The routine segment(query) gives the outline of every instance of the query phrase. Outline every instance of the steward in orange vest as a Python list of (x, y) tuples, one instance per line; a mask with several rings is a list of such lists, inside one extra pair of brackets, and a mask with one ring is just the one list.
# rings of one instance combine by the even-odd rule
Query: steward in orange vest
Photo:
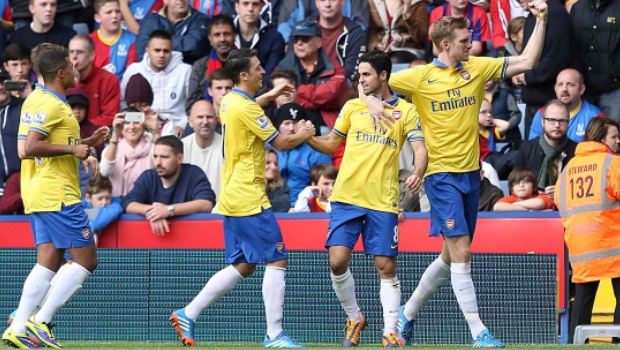
[(593, 141), (578, 143), (574, 157), (564, 169), (556, 184), (555, 199), (565, 230), (565, 241), (569, 251), (569, 258), (573, 271), (572, 282), (577, 283), (586, 283), (603, 279), (620, 277), (620, 157), (613, 155), (604, 143)]

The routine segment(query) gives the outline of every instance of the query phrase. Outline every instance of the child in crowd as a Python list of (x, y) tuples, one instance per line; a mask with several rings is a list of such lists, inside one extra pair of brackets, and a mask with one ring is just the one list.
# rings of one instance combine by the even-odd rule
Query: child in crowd
[[(95, 12), (94, 17), (95, 21), (100, 25), (99, 29), (91, 33), (90, 36), (94, 43), (96, 53), (93, 63), (95, 66), (116, 75), (121, 81), (127, 67), (138, 60), (135, 43), (137, 38), (135, 34), (127, 30), (121, 28), (121, 13), (119, 0), (96, 0), (93, 7)], [(144, 53), (141, 53), (141, 60)]]
[(311, 186), (306, 187), (299, 195), (293, 210), (290, 212), (331, 212), (331, 208), (329, 200), (338, 172), (336, 168), (330, 164), (319, 164), (312, 167), (311, 172)]
[(83, 199), (82, 204), (89, 217), (90, 226), (95, 235), (95, 242), (98, 244), (100, 234), (108, 225), (119, 218), (123, 211), (121, 197), (112, 197), (112, 183), (107, 177), (97, 176), (92, 178), (88, 181), (85, 199)]
[(488, 166), (485, 170), (489, 179), (491, 175), (505, 174), (499, 178), (506, 178), (510, 167), (509, 162), (513, 155), (509, 157), (497, 151), (496, 142), (505, 140), (507, 132), (510, 126), (509, 122), (498, 118), (494, 118), (492, 106), (490, 102), (485, 97), (481, 104), (481, 108), (479, 112), (479, 129), (480, 151), (480, 160), (491, 165), (493, 169)]
[(501, 199), (494, 205), (494, 211), (527, 211), (554, 210), (555, 206), (551, 198), (545, 194), (539, 194), (537, 189), (538, 185), (537, 178), (532, 170), (526, 167), (518, 167), (511, 172), (508, 178), (508, 182), (509, 188), (512, 194)]
[(271, 204), (273, 212), (289, 212), (291, 206), (290, 189), (280, 175), (277, 152), (271, 148), (267, 148), (267, 155), (265, 171), (266, 193)]

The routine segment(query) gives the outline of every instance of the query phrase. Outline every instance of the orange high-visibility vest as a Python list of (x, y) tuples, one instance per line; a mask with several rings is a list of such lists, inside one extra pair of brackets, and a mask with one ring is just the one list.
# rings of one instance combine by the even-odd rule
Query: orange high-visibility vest
[(609, 153), (607, 146), (599, 142), (583, 142), (577, 145), (574, 157), (563, 170), (556, 184), (555, 199), (565, 230), (564, 238), (569, 250), (569, 258), (573, 271), (572, 282), (579, 283), (598, 281), (605, 278), (616, 278), (620, 276), (620, 158)]

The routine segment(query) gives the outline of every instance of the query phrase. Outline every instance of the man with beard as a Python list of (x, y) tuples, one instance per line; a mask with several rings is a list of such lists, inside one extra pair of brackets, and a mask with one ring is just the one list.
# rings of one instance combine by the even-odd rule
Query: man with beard
[(211, 20), (209, 26), (209, 40), (212, 48), (209, 54), (193, 63), (189, 86), (189, 96), (186, 108), (188, 111), (197, 100), (205, 99), (210, 102), (214, 100), (205, 87), (211, 73), (216, 70), (222, 68), (228, 57), (228, 55), (233, 48), (233, 43), (236, 33), (235, 27), (232, 19), (225, 15), (216, 15)]
[[(568, 68), (562, 71), (558, 74), (554, 88), (558, 100), (562, 101), (569, 109), (570, 115), (567, 133), (568, 138), (578, 143), (584, 140), (587, 125), (592, 118), (602, 117), (603, 113), (598, 107), (581, 98), (586, 89), (583, 76), (578, 70)], [(541, 114), (541, 109), (534, 116), (529, 136), (530, 141), (531, 140), (541, 135), (542, 131)]]
[(144, 215), (146, 219), (150, 221), (153, 233), (163, 236), (170, 231), (168, 219), (174, 216), (187, 215), (197, 213), (210, 213), (215, 203), (215, 195), (205, 174), (199, 167), (191, 164), (183, 164), (183, 143), (177, 137), (169, 135), (159, 138), (155, 143), (153, 151), (153, 163), (154, 169), (150, 169), (142, 173), (136, 182), (133, 188), (124, 199), (124, 207), (127, 213)]
[(194, 133), (182, 139), (184, 150), (184, 163), (194, 164), (202, 169), (205, 173), (216, 195), (219, 196), (221, 180), (222, 158), (222, 136), (215, 132), (218, 120), (214, 107), (210, 102), (202, 100), (197, 102), (193, 105), (189, 119), (189, 126), (193, 129)]
[(567, 137), (567, 133), (569, 121), (569, 113), (568, 106), (559, 100), (555, 99), (548, 102), (542, 109), (542, 118), (543, 135), (523, 143), (519, 150), (516, 158), (513, 164), (514, 168), (525, 166), (533, 170), (538, 177), (538, 187), (541, 192), (546, 194), (553, 198), (556, 183), (558, 176), (567, 163), (573, 158), (577, 144)]

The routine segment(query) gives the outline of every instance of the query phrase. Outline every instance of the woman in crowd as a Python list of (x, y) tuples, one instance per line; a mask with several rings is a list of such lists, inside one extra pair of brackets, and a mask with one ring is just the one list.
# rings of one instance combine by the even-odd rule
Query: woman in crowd
[[(141, 122), (137, 121), (127, 121), (125, 118), (127, 112), (138, 112), (138, 110), (130, 107), (124, 112), (117, 114), (112, 122), (113, 134), (109, 142), (109, 146), (104, 149), (102, 154), (100, 167), (102, 176), (109, 177), (113, 185), (112, 196), (125, 196), (132, 188), (134, 183), (143, 171), (150, 169), (153, 165), (150, 155), (153, 143), (159, 136), (159, 130), (157, 126), (157, 116), (152, 113), (147, 114)], [(149, 133), (145, 133), (148, 129)]]

